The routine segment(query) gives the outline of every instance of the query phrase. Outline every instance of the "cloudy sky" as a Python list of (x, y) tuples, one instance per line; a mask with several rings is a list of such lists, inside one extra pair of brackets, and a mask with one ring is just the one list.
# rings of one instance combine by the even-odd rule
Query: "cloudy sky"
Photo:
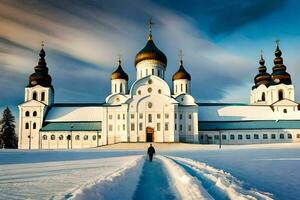
[(298, 67), (300, 60), (298, 53), (300, 46), (300, 3), (296, 0), (197, 0), (183, 1), (161, 0), (154, 1), (146, 0), (91, 0), (87, 1), (61, 0), (0, 0), (0, 111), (6, 106), (10, 106), (17, 115), (17, 105), (23, 101), (24, 88), (28, 82), (28, 78), (38, 60), (38, 53), (41, 47), (41, 41), (45, 41), (46, 59), (53, 81), (56, 102), (103, 102), (110, 90), (110, 74), (116, 67), (117, 55), (122, 53), (123, 67), (130, 77), (130, 85), (135, 79), (134, 56), (145, 45), (148, 32), (147, 27), (147, 21), (150, 17), (154, 20), (153, 35), (156, 44), (168, 57), (167, 80), (171, 84), (171, 76), (178, 68), (178, 53), (181, 48), (184, 53), (184, 62), (186, 69), (192, 74), (192, 93), (198, 102), (248, 102), (253, 79), (257, 72), (260, 50), (263, 49), (267, 67), (270, 73), (273, 66), (275, 40), (280, 39), (280, 45), (287, 70), (292, 76), (292, 80), (296, 87), (296, 98), (300, 99), (300, 82), (297, 78), (300, 74)]

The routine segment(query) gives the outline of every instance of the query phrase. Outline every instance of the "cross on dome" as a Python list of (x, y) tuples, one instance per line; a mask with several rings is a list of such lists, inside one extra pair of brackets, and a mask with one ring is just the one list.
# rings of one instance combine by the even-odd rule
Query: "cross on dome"
[(152, 25), (154, 25), (153, 20), (152, 22), (152, 18), (150, 18), (148, 23), (149, 29), (149, 35), (148, 40), (152, 40)]
[(183, 51), (184, 50), (180, 49), (179, 54), (180, 63), (182, 66), (183, 62), (183, 55), (184, 57)]
[(122, 60), (121, 62), (122, 55), (120, 54), (118, 54), (118, 64), (120, 67)]

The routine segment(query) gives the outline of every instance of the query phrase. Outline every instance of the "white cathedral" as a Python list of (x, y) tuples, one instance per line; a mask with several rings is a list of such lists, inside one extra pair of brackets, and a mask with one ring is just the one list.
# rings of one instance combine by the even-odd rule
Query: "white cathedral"
[(191, 76), (184, 68), (182, 58), (178, 71), (172, 76), (172, 90), (165, 80), (165, 72), (167, 68), (167, 58), (163, 52), (158, 49), (154, 43), (150, 28), (150, 32), (146, 46), (135, 56), (136, 79), (129, 89), (128, 84), (128, 76), (124, 71), (121, 65), (121, 61), (111, 76), (111, 94), (106, 98), (104, 103), (54, 103), (54, 88), (51, 83), (53, 78), (49, 75), (45, 59), (45, 50), (41, 48), (39, 61), (34, 73), (30, 75), (28, 85), (25, 89), (25, 102), (19, 105), (19, 149), (60, 149), (89, 148), (123, 142), (158, 142), (165, 143), (180, 142), (210, 144), (245, 144), (291, 142), (300, 142), (300, 105), (295, 102), (294, 91), (290, 76), (286, 71), (278, 44), (275, 53), (274, 65), (272, 74), (267, 73), (263, 57), (261, 57), (259, 71), (255, 78), (255, 82), (250, 95), (250, 104), (206, 103), (197, 103), (191, 93)]

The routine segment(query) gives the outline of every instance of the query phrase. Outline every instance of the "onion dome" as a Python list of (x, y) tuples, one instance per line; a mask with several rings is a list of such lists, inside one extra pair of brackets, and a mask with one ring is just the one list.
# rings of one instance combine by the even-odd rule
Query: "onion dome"
[(277, 46), (275, 52), (275, 57), (274, 62), (275, 66), (271, 69), (273, 69), (273, 71), (271, 75), (272, 79), (274, 83), (275, 84), (279, 84), (281, 83), (289, 85), (292, 84), (291, 78), (289, 73), (286, 72), (286, 67), (283, 63), (283, 58), (281, 57), (282, 53), (280, 49), (279, 48), (279, 41), (277, 41)]
[(268, 72), (267, 74), (267, 69), (265, 65), (265, 61), (262, 54), (261, 55), (261, 59), (259, 61), (260, 66), (258, 68), (259, 73), (255, 76), (254, 80), (255, 84), (254, 88), (256, 88), (261, 85), (264, 85), (268, 87), (271, 83), (272, 81), (271, 76)]
[(183, 66), (183, 61), (181, 58), (180, 62), (180, 66), (177, 72), (173, 75), (172, 80), (172, 81), (182, 79), (186, 79), (190, 81), (191, 79), (191, 77), (189, 73), (187, 72)]
[(128, 75), (124, 71), (121, 66), (121, 61), (119, 58), (118, 65), (117, 69), (113, 72), (111, 76), (111, 80), (118, 79), (126, 79), (124, 80), (128, 81)]
[(167, 64), (167, 58), (163, 52), (158, 49), (154, 43), (152, 36), (151, 29), (152, 22), (150, 19), (149, 26), (149, 32), (148, 40), (145, 47), (141, 50), (138, 53), (135, 58), (135, 66), (140, 62), (146, 60), (156, 60), (162, 63), (166, 66)]
[(31, 74), (29, 78), (29, 83), (28, 87), (32, 87), (38, 85), (40, 85), (44, 87), (51, 87), (52, 89), (51, 81), (52, 83), (52, 79), (51, 77), (48, 73), (47, 62), (46, 64), (45, 57), (46, 55), (44, 50), (43, 47), (40, 51), (39, 55), (40, 57), (38, 64), (34, 69), (35, 71), (35, 73)]

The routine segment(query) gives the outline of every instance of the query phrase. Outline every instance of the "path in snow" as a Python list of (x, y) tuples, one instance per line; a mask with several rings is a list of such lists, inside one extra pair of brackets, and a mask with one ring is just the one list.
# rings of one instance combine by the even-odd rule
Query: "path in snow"
[(146, 160), (143, 167), (141, 176), (133, 199), (136, 200), (141, 200), (139, 199), (148, 200), (156, 200), (154, 199), (168, 200), (175, 199), (175, 197), (172, 191), (171, 190), (165, 171), (161, 162), (161, 161), (156, 158), (154, 158), (153, 162)]
[(141, 199), (146, 200), (158, 199), (161, 200), (182, 199), (189, 200), (210, 200), (214, 199), (223, 200), (235, 199), (244, 200), (272, 200), (272, 195), (267, 193), (261, 192), (251, 188), (246, 188), (243, 183), (228, 173), (199, 162), (189, 159), (178, 157), (174, 157), (156, 156), (153, 162), (140, 158), (128, 163), (113, 173), (106, 177), (100, 178), (99, 180), (81, 188), (77, 191), (71, 194), (71, 199), (80, 200), (103, 199), (119, 199), (128, 200), (132, 199), (137, 200)]

